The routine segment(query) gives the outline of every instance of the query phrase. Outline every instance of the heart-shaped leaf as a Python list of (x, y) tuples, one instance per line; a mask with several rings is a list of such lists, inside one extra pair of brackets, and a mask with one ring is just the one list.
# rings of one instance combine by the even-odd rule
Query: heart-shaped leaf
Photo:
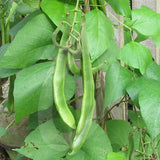
[(146, 36), (152, 36), (156, 35), (158, 36), (160, 32), (160, 23), (159, 18), (160, 20), (160, 14), (157, 13), (151, 9), (145, 6), (141, 6), (141, 8), (139, 9), (133, 9), (132, 12), (132, 18), (133, 24), (132, 28), (134, 29), (140, 33)]
[(123, 120), (110, 120), (106, 122), (107, 130), (110, 141), (111, 139), (111, 143), (112, 145), (116, 144), (120, 147), (119, 149), (124, 146), (128, 145), (128, 139), (129, 133), (133, 131), (132, 127), (130, 126), (129, 122), (127, 122)]
[(142, 89), (139, 95), (139, 101), (141, 113), (143, 118), (146, 123), (147, 129), (153, 141), (156, 137), (156, 136), (160, 134), (160, 117), (159, 119), (160, 111), (160, 84), (149, 84), (148, 86)]
[(131, 81), (132, 77), (132, 73), (128, 70), (124, 68), (118, 63), (113, 63), (109, 68), (106, 75), (105, 80), (105, 108), (110, 104), (122, 96), (126, 94), (126, 92), (125, 90), (129, 82)]
[(148, 66), (152, 61), (152, 55), (149, 49), (141, 44), (136, 42), (131, 42), (127, 44), (121, 49), (121, 51), (119, 56), (119, 60), (120, 59), (127, 65), (134, 68), (139, 69), (142, 74), (144, 74)]
[(52, 119), (46, 122), (47, 123), (42, 124), (39, 126), (27, 136), (24, 142), (26, 144), (19, 149), (16, 149), (16, 151), (25, 156), (31, 158), (35, 160), (49, 160), (53, 159), (54, 160), (58, 160), (62, 157), (68, 152), (69, 148), (68, 144), (67, 143), (64, 139), (62, 135), (56, 128), (54, 124)]
[(106, 50), (110, 47), (111, 43), (112, 40), (114, 35), (113, 28), (111, 24), (111, 20), (104, 15), (100, 10), (96, 9), (91, 11), (86, 14), (86, 28), (87, 36), (89, 40), (88, 42), (89, 46), (90, 53), (91, 59), (92, 62), (96, 60), (97, 58), (103, 54), (105, 50)]

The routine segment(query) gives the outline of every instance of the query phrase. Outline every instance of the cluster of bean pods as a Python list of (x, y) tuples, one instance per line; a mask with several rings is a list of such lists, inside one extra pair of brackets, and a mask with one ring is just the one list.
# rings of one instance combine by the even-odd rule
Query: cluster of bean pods
[[(70, 33), (70, 26), (66, 23), (63, 22), (64, 28), (63, 34), (61, 39), (60, 44), (57, 44), (56, 39), (57, 32), (61, 29), (57, 28), (53, 34), (53, 42), (59, 47), (59, 51), (57, 56), (56, 63), (55, 71), (53, 79), (54, 100), (56, 105), (57, 110), (62, 119), (67, 125), (73, 129), (77, 129), (75, 131), (75, 136), (73, 140), (71, 151), (69, 154), (72, 155), (78, 152), (84, 143), (85, 141), (91, 126), (95, 103), (94, 100), (94, 83), (92, 69), (89, 52), (88, 41), (86, 34), (86, 29), (85, 25), (84, 20), (81, 25), (81, 30), (79, 36), (79, 40), (78, 44), (79, 48), (77, 46), (78, 53), (81, 52), (81, 69), (77, 67), (75, 63), (73, 54), (75, 53), (75, 49), (73, 53), (71, 47), (72, 46), (68, 41)], [(83, 83), (83, 98), (82, 103), (80, 120), (79, 121), (77, 127), (76, 126), (74, 117), (68, 107), (65, 98), (64, 92), (65, 72), (65, 71), (68, 60), (68, 65), (70, 70), (73, 74), (80, 75), (82, 75)], [(84, 18), (84, 14), (82, 17), (83, 20)]]

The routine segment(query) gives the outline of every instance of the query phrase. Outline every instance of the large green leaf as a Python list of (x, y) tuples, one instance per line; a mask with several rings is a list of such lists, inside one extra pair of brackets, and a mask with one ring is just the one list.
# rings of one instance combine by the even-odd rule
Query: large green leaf
[(132, 78), (132, 73), (128, 70), (124, 68), (118, 63), (113, 63), (109, 68), (106, 75), (105, 80), (105, 107), (106, 107), (113, 102), (122, 96), (126, 94), (126, 90), (125, 92), (126, 87), (131, 80)]
[(133, 24), (132, 28), (134, 29), (140, 33), (146, 36), (152, 36), (156, 35), (159, 36), (160, 30), (160, 23), (159, 18), (160, 20), (160, 14), (159, 14), (155, 12), (151, 9), (145, 6), (141, 6), (141, 8), (139, 9), (133, 9), (132, 12), (132, 18)]
[(81, 156), (83, 160), (106, 160), (107, 154), (112, 151), (112, 149), (109, 138), (108, 137), (101, 127), (97, 124), (93, 123), (86, 140), (80, 151), (75, 155), (73, 156), (69, 156), (68, 155), (67, 160), (81, 160)]
[(120, 152), (110, 152), (107, 157), (107, 160), (127, 160), (127, 158)]
[(142, 89), (139, 95), (139, 100), (140, 108), (142, 116), (146, 123), (147, 129), (152, 138), (153, 141), (159, 133), (160, 135), (160, 117), (159, 119), (160, 111), (160, 85), (158, 84), (151, 84), (146, 87)]
[(119, 149), (124, 146), (128, 145), (128, 138), (130, 131), (131, 133), (133, 129), (132, 128), (129, 123), (129, 122), (122, 120), (110, 120), (106, 122), (107, 130), (108, 135), (112, 145), (115, 146), (113, 145), (118, 145), (119, 147)]
[(86, 28), (87, 36), (89, 41), (88, 41), (90, 53), (91, 59), (92, 62), (96, 60), (97, 58), (103, 54), (105, 50), (106, 50), (110, 47), (112, 39), (113, 39), (114, 34), (110, 19), (105, 16), (100, 10), (96, 9), (91, 11), (86, 14)]
[(17, 34), (15, 38), (4, 55), (3, 56), (0, 62), (0, 67), (7, 68), (23, 68), (32, 64), (41, 59), (49, 59), (55, 57), (57, 53), (57, 47), (54, 46), (52, 42), (52, 34), (54, 30), (53, 24), (52, 24), (44, 14), (39, 14), (31, 19)]
[(69, 148), (68, 144), (67, 143), (64, 139), (60, 133), (56, 128), (54, 124), (52, 119), (46, 122), (47, 123), (42, 124), (33, 131), (26, 137), (25, 141), (25, 145), (19, 149), (16, 149), (19, 153), (24, 155), (35, 160), (58, 160), (62, 157), (68, 152)]
[(92, 67), (96, 67), (102, 64), (105, 64), (101, 67), (103, 68), (100, 68), (102, 71), (107, 72), (107, 71), (109, 67), (112, 63), (117, 62), (117, 56), (119, 52), (119, 49), (115, 41), (116, 40), (112, 40), (111, 42), (111, 46), (97, 59), (92, 63)]
[(112, 8), (113, 8), (115, 12), (124, 16), (129, 17), (131, 16), (131, 14), (130, 1), (128, 0), (106, 0), (108, 4), (110, 4)]
[[(52, 106), (53, 102), (53, 91), (52, 82), (55, 64), (54, 62), (43, 62), (45, 63), (40, 63), (32, 66), (25, 69), (21, 72), (18, 75), (15, 81), (14, 98), (15, 96), (15, 108), (16, 122), (17, 122), (26, 116), (40, 110), (44, 110)], [(74, 77), (67, 73), (66, 72), (65, 87), (65, 92), (66, 100), (68, 100), (74, 95), (76, 87), (76, 83)]]
[[(62, 21), (66, 21), (66, 13), (69, 12), (70, 12), (70, 16), (71, 22), (72, 22), (74, 14), (73, 9), (74, 11), (75, 5), (76, 4), (71, 4), (66, 0), (61, 1), (59, 0), (42, 0), (41, 5), (42, 10), (45, 12), (54, 23), (55, 24), (58, 26)], [(80, 17), (81, 13), (80, 12), (76, 12), (78, 13), (77, 20), (78, 21)]]
[(136, 69), (139, 69), (142, 74), (144, 74), (148, 66), (152, 61), (152, 55), (149, 49), (141, 44), (136, 42), (131, 42), (127, 44), (121, 49), (121, 51), (119, 56), (119, 60), (120, 59), (127, 65)]
[(14, 97), (15, 99), (15, 116), (16, 122), (17, 122), (26, 116), (35, 112), (39, 110), (44, 110), (50, 107), (53, 103), (52, 79), (53, 77), (55, 63), (51, 62), (46, 62), (38, 64), (25, 69), (23, 71), (19, 73), (15, 81)]

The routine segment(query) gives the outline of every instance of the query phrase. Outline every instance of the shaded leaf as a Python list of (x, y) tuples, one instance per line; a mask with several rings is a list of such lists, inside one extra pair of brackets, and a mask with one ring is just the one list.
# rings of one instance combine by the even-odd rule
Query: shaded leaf
[(117, 13), (127, 17), (130, 17), (131, 15), (130, 1), (128, 0), (106, 0), (108, 4), (110, 4), (114, 11)]
[(104, 103), (105, 108), (110, 104), (122, 96), (126, 94), (126, 92), (125, 90), (129, 82), (131, 81), (132, 77), (132, 73), (128, 70), (124, 68), (118, 63), (113, 63), (108, 70), (105, 79), (105, 105)]
[(129, 133), (133, 131), (132, 127), (130, 126), (129, 122), (122, 120), (108, 120), (110, 121), (106, 121), (106, 123), (108, 135), (112, 145), (115, 144), (119, 145), (120, 148), (119, 149), (124, 146), (128, 145), (128, 139)]
[(52, 42), (52, 34), (54, 30), (53, 26), (44, 14), (39, 14), (31, 19), (17, 34), (15, 38), (10, 45), (5, 53), (1, 59), (0, 63), (0, 67), (7, 68), (15, 68), (17, 69), (26, 67), (32, 64), (41, 59), (49, 59), (55, 57), (57, 53), (57, 47), (54, 46)]
[(121, 49), (121, 51), (119, 56), (119, 60), (120, 59), (127, 65), (134, 68), (139, 69), (142, 74), (144, 74), (148, 66), (152, 61), (152, 55), (149, 49), (141, 44), (136, 42), (131, 42), (127, 44)]
[(159, 133), (160, 135), (160, 121), (159, 117), (160, 113), (160, 85), (158, 84), (151, 84), (146, 87), (142, 89), (139, 95), (139, 101), (141, 113), (143, 118), (146, 123), (147, 129), (149, 133), (152, 138), (153, 141)]
[(105, 50), (106, 50), (110, 47), (111, 43), (112, 40), (114, 35), (113, 28), (111, 24), (111, 20), (104, 15), (103, 12), (97, 9), (91, 11), (86, 14), (86, 28), (87, 36), (89, 40), (88, 42), (89, 46), (90, 53), (91, 59), (92, 62), (96, 60), (97, 58), (103, 54)]
[(69, 148), (68, 144), (67, 143), (63, 138), (59, 131), (56, 128), (54, 124), (52, 119), (46, 122), (47, 123), (42, 124), (39, 126), (26, 137), (25, 142), (25, 146), (21, 147), (20, 149), (16, 149), (17, 152), (35, 160), (55, 160), (59, 159), (64, 156), (68, 152)]

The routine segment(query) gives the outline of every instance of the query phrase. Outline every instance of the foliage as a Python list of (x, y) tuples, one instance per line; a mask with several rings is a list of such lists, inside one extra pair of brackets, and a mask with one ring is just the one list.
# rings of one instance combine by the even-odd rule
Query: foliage
[[(121, 0), (91, 1), (89, 7), (91, 11), (87, 10), (84, 1), (48, 0), (23, 0), (11, 1), (0, 0), (1, 47), (0, 48), (0, 78), (10, 77), (10, 91), (8, 97), (8, 108), (11, 114), (15, 114), (15, 123), (17, 123), (22, 119), (29, 115), (30, 123), (28, 127), (31, 130), (20, 149), (14, 149), (22, 155), (35, 160), (104, 160), (126, 160), (153, 159), (160, 158), (160, 122), (159, 118), (160, 108), (160, 66), (154, 61), (150, 50), (139, 42), (152, 37), (154, 44), (160, 47), (160, 41), (159, 37), (160, 31), (159, 19), (160, 15), (144, 5), (139, 9), (130, 10), (129, 0)], [(123, 25), (124, 31), (125, 43), (120, 51), (114, 39), (114, 27), (110, 19), (106, 13), (111, 13), (105, 8), (106, 4), (111, 6), (114, 11), (124, 17), (124, 25), (121, 21), (121, 28)], [(102, 97), (104, 102), (100, 106), (103, 112), (99, 117), (93, 117), (98, 121), (92, 122), (95, 101), (97, 97), (93, 98), (97, 85), (96, 79), (92, 84), (93, 78), (97, 77), (100, 70), (105, 72), (105, 95)], [(126, 102), (133, 106), (133, 110), (128, 112), (129, 122), (122, 120), (112, 120), (111, 112), (114, 107), (117, 107)], [(74, 101), (82, 97), (75, 97), (76, 87), (76, 79), (83, 78), (83, 92), (82, 109), (77, 110)], [(80, 75), (75, 75), (70, 68), (67, 57), (68, 53), (72, 54), (73, 62), (77, 60), (81, 62)], [(10, 126), (6, 128), (0, 127), (0, 137), (7, 134), (7, 130)], [(77, 129), (68, 126), (66, 121), (73, 121), (78, 126)], [(73, 155), (72, 152), (74, 149), (75, 141), (77, 139), (79, 147)], [(65, 104), (66, 110), (73, 118), (67, 116), (63, 111), (64, 106), (61, 104)], [(63, 58), (58, 65), (57, 58), (61, 54)], [(133, 40), (132, 31), (137, 32), (137, 37)], [(92, 68), (97, 68), (97, 73), (92, 74)], [(55, 90), (60, 90), (60, 94), (56, 94)], [(120, 99), (114, 106), (112, 103)], [(14, 37), (11, 42), (10, 36)], [(123, 60), (124, 66), (120, 65)], [(70, 29), (66, 33), (66, 28)], [(60, 86), (53, 86), (56, 84)]]

